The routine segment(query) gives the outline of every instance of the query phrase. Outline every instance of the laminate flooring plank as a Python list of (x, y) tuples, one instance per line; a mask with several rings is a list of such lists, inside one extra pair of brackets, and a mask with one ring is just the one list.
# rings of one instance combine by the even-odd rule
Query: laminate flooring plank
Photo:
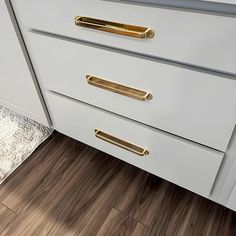
[(196, 236), (201, 235), (212, 236), (210, 235), (219, 236), (236, 236), (236, 213), (226, 208), (208, 200), (202, 197), (195, 195), (194, 200), (191, 204), (189, 211), (186, 216), (183, 220), (184, 223), (182, 228), (179, 232), (179, 235), (187, 236), (189, 235)]
[[(72, 142), (62, 155), (75, 160), (63, 174), (60, 180), (55, 183), (52, 174), (51, 178), (54, 185), (50, 184), (43, 186), (47, 190), (42, 189), (34, 198), (30, 205), (28, 205), (26, 211), (24, 208), (7, 233), (11, 234), (18, 233), (18, 235), (44, 235), (49, 232), (53, 233), (57, 228), (51, 230), (54, 224), (60, 222), (61, 225), (67, 229), (69, 227), (70, 231), (75, 232), (80, 231), (87, 235), (87, 232), (96, 231), (96, 226), (98, 229), (103, 222), (101, 222), (104, 213), (104, 220), (109, 212), (113, 202), (119, 195), (119, 191), (117, 191), (120, 186), (125, 186), (123, 182), (126, 181), (126, 177), (132, 167), (105, 154), (87, 146), (83, 151), (76, 152), (76, 148), (72, 153)], [(71, 141), (76, 143), (75, 139)], [(55, 173), (56, 176), (60, 173)], [(50, 177), (48, 181), (50, 182)]]
[(143, 236), (147, 235), (148, 228), (142, 224), (138, 222), (133, 233), (132, 232), (132, 236)]
[(181, 228), (184, 223), (184, 220), (191, 206), (191, 204), (194, 198), (194, 194), (178, 186), (172, 184), (165, 181), (167, 185), (164, 198), (160, 201), (159, 205), (156, 205), (155, 210), (156, 208), (156, 213), (153, 218), (151, 223), (149, 225), (147, 235), (154, 235), (161, 236), (163, 235), (168, 236), (177, 235)]
[[(16, 223), (12, 224), (11, 231), (14, 232), (15, 227), (17, 231), (17, 227), (19, 226), (21, 230), (17, 233), (24, 232), (30, 229), (33, 233), (34, 229), (39, 228), (40, 223), (47, 217), (51, 219), (49, 214), (50, 210), (57, 198), (55, 195), (53, 200), (49, 197), (52, 195), (51, 192), (56, 192), (61, 190), (57, 187), (61, 182), (63, 187), (63, 178), (65, 174), (66, 176), (69, 169), (74, 165), (74, 161), (77, 161), (79, 154), (82, 153), (84, 148), (88, 148), (87, 146), (64, 136), (60, 135), (63, 141), (62, 143), (58, 142), (56, 146), (56, 150), (52, 151), (49, 156), (46, 154), (48, 159), (54, 159), (53, 165), (50, 165), (50, 169), (48, 170), (47, 162), (45, 163), (40, 163), (43, 165), (36, 166), (36, 169), (47, 169), (47, 172), (42, 171), (42, 177), (40, 174), (40, 178), (42, 180), (35, 190), (34, 193), (30, 187), (28, 193), (25, 189), (21, 193), (20, 187), (16, 189), (16, 193), (14, 193), (14, 189), (11, 190), (15, 195), (17, 200), (18, 193), (18, 189), (21, 195), (20, 198), (22, 202), (21, 207), (20, 215), (15, 219), (17, 219)], [(33, 186), (35, 181), (37, 185), (38, 181), (33, 174), (31, 181)], [(30, 168), (22, 166), (25, 172), (30, 171)], [(45, 224), (45, 228), (50, 231), (50, 227), (46, 227), (50, 224)], [(20, 227), (21, 221), (25, 227)], [(14, 201), (14, 197), (12, 197), (13, 203)], [(33, 196), (29, 198), (30, 194)], [(33, 157), (37, 159), (37, 156)], [(30, 215), (33, 218), (29, 218)]]
[[(132, 171), (131, 176), (132, 174), (132, 180), (127, 187), (127, 188), (124, 194), (122, 195), (121, 195), (120, 199), (116, 202), (115, 207), (117, 209), (125, 214), (129, 215), (132, 210), (138, 208), (137, 203), (136, 203), (147, 185), (147, 184), (150, 174), (142, 170), (137, 170), (135, 167)], [(158, 184), (158, 187), (160, 187), (160, 184)]]
[[(54, 223), (54, 219), (58, 217), (57, 216), (64, 208), (63, 201), (65, 202), (70, 201), (70, 197), (73, 196), (73, 191), (78, 188), (77, 184), (80, 179), (84, 179), (87, 174), (87, 171), (90, 172), (94, 170), (95, 165), (90, 165), (88, 160), (93, 158), (98, 154), (97, 150), (86, 147), (84, 151), (78, 151), (76, 147), (72, 148), (77, 141), (71, 139), (71, 141), (68, 145), (66, 150), (62, 150), (62, 156), (60, 156), (60, 159), (65, 159), (74, 160), (70, 165), (66, 165), (65, 171), (61, 172), (60, 168), (48, 175), (47, 180), (31, 201), (22, 210), (14, 222), (9, 230), (6, 235), (10, 234), (11, 235), (17, 234), (18, 235), (46, 235), (51, 229)], [(80, 158), (82, 154), (84, 158)], [(87, 164), (90, 168), (86, 168)]]
[(42, 144), (21, 166), (17, 168), (14, 172), (0, 187), (0, 201), (15, 212), (20, 212), (21, 208), (22, 208), (32, 200), (37, 192), (40, 191), (40, 187), (51, 173), (55, 170), (58, 165), (63, 165), (66, 169), (67, 165), (60, 157), (63, 149), (67, 148), (69, 139), (62, 135), (58, 133), (54, 133), (51, 137)]
[(139, 170), (137, 174), (134, 177), (127, 190), (125, 194), (121, 196), (115, 207), (122, 212), (132, 217), (143, 224), (149, 226), (155, 217), (158, 212), (158, 210), (161, 205), (163, 200), (166, 196), (167, 187), (169, 186), (169, 183), (146, 172)]
[[(102, 155), (100, 161), (104, 163), (102, 168), (98, 167), (96, 173), (88, 173), (87, 179), (88, 177), (87, 185), (82, 186), (78, 186), (77, 193), (65, 207), (64, 211), (55, 220), (55, 224), (49, 235), (57, 235), (64, 232), (66, 234), (69, 230), (69, 235), (95, 235), (107, 217), (113, 206), (121, 194), (125, 191), (125, 187), (129, 178), (130, 172), (133, 167), (120, 161), (114, 161), (111, 157), (107, 155), (110, 160), (105, 160), (106, 156)], [(104, 164), (108, 165), (105, 168)]]
[[(93, 236), (97, 234), (110, 233), (110, 235), (153, 236), (236, 236), (236, 213), (206, 199), (130, 165), (106, 154), (56, 132), (36, 150), (34, 154), (11, 175), (0, 187), (0, 199), (6, 207), (0, 204), (0, 236), (21, 236), (66, 235)], [(1, 214), (6, 216), (1, 219)]]
[(1, 236), (6, 227), (10, 225), (13, 220), (16, 216), (16, 214), (0, 203), (0, 234)]
[(143, 225), (139, 223), (132, 218), (128, 216), (113, 208), (102, 226), (99, 230), (97, 234), (97, 236), (124, 236), (141, 236), (145, 235), (145, 233), (146, 227)]

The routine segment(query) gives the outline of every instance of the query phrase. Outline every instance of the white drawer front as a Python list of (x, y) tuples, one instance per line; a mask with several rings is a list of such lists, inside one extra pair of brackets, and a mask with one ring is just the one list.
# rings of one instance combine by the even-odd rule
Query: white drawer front
[(236, 211), (236, 184), (230, 196), (228, 201), (227, 206), (228, 207), (233, 210)]
[[(91, 104), (136, 120), (149, 125), (206, 145), (219, 150), (225, 151), (236, 121), (236, 80), (232, 80), (216, 76), (138, 58), (88, 46), (43, 36), (36, 34), (28, 33), (26, 38), (29, 46), (29, 50), (39, 79), (41, 79), (48, 90), (52, 90)], [(148, 101), (140, 101), (99, 88), (92, 86), (87, 83), (86, 76), (88, 74), (95, 75), (120, 84), (140, 89), (149, 92), (153, 95), (153, 99)]]
[[(55, 129), (78, 140), (110, 154), (136, 166), (179, 185), (204, 196), (208, 196), (212, 186), (223, 156), (223, 153), (218, 152), (175, 137), (138, 124), (131, 121), (76, 101), (50, 93), (47, 96)], [(95, 130), (97, 128), (123, 140), (133, 143), (147, 149), (151, 153), (142, 157), (126, 150), (111, 144), (95, 137)]]
[[(236, 18), (231, 16), (224, 16), (186, 11), (153, 7), (141, 6), (130, 4), (119, 3), (97, 0), (79, 0), (75, 1), (69, 0), (60, 1), (56, 0), (13, 0), (12, 2), (17, 14), (25, 26), (91, 42), (110, 46), (149, 55), (194, 65), (232, 73), (236, 74)], [(76, 26), (74, 22), (74, 17), (80, 15), (109, 21), (145, 27), (149, 27), (155, 30), (155, 38), (143, 39), (129, 37)]]

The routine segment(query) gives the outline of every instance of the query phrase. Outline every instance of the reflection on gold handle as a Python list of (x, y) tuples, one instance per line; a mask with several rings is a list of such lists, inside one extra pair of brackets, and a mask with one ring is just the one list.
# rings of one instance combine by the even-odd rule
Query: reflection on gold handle
[(98, 129), (95, 129), (95, 135), (96, 137), (101, 139), (107, 142), (122, 148), (134, 153), (140, 156), (148, 155), (149, 153), (150, 152), (146, 149), (140, 147), (136, 145), (132, 144), (128, 142), (115, 137), (102, 131)]
[(154, 97), (148, 92), (143, 91), (133, 88), (122, 85), (109, 81), (103, 79), (90, 75), (86, 75), (87, 82), (91, 85), (104, 89), (110, 91), (126, 96), (139, 100), (145, 101), (146, 100), (150, 100)]
[(127, 36), (139, 38), (153, 38), (155, 34), (153, 30), (149, 28), (119, 23), (101, 20), (87, 17), (80, 16), (76, 16), (75, 19), (75, 23), (77, 26), (81, 26), (98, 30)]

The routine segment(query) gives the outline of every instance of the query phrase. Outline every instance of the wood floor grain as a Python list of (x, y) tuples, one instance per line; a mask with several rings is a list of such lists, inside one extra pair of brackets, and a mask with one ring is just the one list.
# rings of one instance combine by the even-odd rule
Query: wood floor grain
[(13, 220), (16, 216), (16, 214), (9, 209), (7, 207), (0, 203), (0, 236), (2, 233), (6, 228), (6, 227), (10, 225)]
[(117, 159), (56, 132), (37, 149), (31, 157), (14, 172), (0, 187), (0, 235), (25, 236), (32, 235), (41, 236), (45, 235), (56, 236), (78, 235), (85, 236), (95, 235), (102, 236), (118, 235), (125, 236), (176, 236), (206, 236), (236, 236), (236, 213), (208, 200), (123, 162)]
[(117, 235), (128, 236), (133, 235), (137, 236), (139, 235), (141, 236), (145, 234), (147, 229), (146, 227), (133, 219), (133, 218), (123, 214), (114, 208), (110, 211), (110, 212), (108, 216), (103, 224), (97, 234), (97, 236), (104, 236)]

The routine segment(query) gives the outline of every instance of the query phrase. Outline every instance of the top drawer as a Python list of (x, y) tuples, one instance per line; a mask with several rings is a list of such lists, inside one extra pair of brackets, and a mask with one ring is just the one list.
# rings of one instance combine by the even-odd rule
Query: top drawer
[[(16, 13), (20, 18), (25, 26), (36, 29), (91, 42), (105, 45), (148, 55), (188, 64), (195, 65), (220, 71), (236, 74), (236, 18), (231, 16), (224, 16), (186, 11), (120, 3), (95, 0), (63, 0), (59, 1), (55, 0), (12, 0)], [(83, 27), (75, 25), (75, 16), (81, 16), (94, 18), (112, 22), (122, 23), (130, 25), (152, 28), (155, 32), (154, 38), (138, 38), (100, 31), (100, 30)], [(96, 22), (96, 29), (100, 23), (106, 31), (108, 26), (103, 22)], [(117, 29), (125, 34), (122, 25), (116, 26)]]

